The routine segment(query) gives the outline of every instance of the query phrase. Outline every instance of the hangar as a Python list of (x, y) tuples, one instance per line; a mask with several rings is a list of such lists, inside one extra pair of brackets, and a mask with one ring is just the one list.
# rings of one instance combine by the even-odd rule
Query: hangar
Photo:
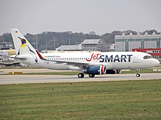
[(136, 34), (138, 35), (133, 35), (131, 32), (129, 35), (125, 35), (124, 33), (121, 35), (116, 35), (115, 38), (115, 51), (132, 51), (132, 49), (137, 48), (142, 48), (140, 49), (147, 48), (161, 48), (161, 34), (156, 34), (154, 31), (153, 34), (148, 34), (147, 32), (143, 35), (142, 35), (139, 33)]
[(81, 44), (77, 45), (61, 45), (60, 47), (56, 48), (56, 51), (100, 51), (102, 52), (109, 51), (110, 46), (108, 45), (110, 44), (105, 43), (103, 40), (99, 39), (84, 39), (84, 40)]

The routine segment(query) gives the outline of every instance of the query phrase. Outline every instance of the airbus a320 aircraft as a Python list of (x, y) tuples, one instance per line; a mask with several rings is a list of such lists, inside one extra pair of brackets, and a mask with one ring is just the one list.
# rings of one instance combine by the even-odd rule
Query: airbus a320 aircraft
[(84, 77), (84, 73), (89, 74), (89, 77), (94, 77), (95, 75), (108, 74), (116, 74), (120, 73), (121, 69), (136, 69), (136, 76), (140, 78), (139, 69), (143, 69), (153, 67), (159, 65), (159, 61), (156, 59), (152, 58), (152, 56), (146, 53), (138, 52), (97, 52), (77, 53), (49, 53), (41, 54), (36, 50), (35, 50), (25, 37), (20, 33), (18, 29), (14, 28), (11, 31), (12, 36), (16, 51), (17, 54), (14, 59), (21, 63), (38, 67), (51, 69), (60, 70), (77, 70), (81, 72), (78, 75), (79, 79)]

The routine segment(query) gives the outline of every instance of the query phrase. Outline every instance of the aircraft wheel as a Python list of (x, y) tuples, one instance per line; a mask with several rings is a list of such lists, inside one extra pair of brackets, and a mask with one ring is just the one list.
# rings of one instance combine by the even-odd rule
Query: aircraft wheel
[(136, 74), (136, 77), (140, 77), (140, 74)]
[(79, 73), (78, 76), (78, 78), (83, 78), (84, 76), (84, 74), (83, 73)]
[(92, 78), (96, 75), (94, 74), (89, 74), (89, 77)]
[(136, 69), (136, 77), (140, 77), (139, 70), (140, 69)]

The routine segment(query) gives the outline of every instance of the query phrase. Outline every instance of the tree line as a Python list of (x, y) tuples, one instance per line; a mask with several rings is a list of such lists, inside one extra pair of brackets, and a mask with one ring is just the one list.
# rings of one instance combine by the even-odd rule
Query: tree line
[[(40, 51), (45, 49), (52, 50), (56, 50), (54, 49), (62, 45), (69, 45), (67, 44), (73, 45), (82, 43), (84, 39), (100, 39), (105, 42), (108, 43), (114, 43), (115, 41), (115, 35), (121, 35), (123, 33), (128, 34), (133, 33), (131, 34), (136, 35), (137, 33), (136, 31), (128, 30), (125, 31), (114, 31), (110, 33), (106, 33), (102, 35), (95, 35), (97, 34), (93, 31), (92, 30), (89, 34), (81, 33), (83, 32), (78, 33), (74, 33), (70, 31), (64, 32), (43, 32), (39, 34), (35, 34), (27, 33), (25, 36), (33, 46), (34, 47), (38, 49)], [(0, 36), (0, 42), (13, 42), (12, 39), (11, 34), (9, 33), (4, 33), (4, 34)], [(156, 34), (160, 34), (155, 30), (147, 30), (143, 32), (141, 32), (141, 34), (145, 34), (145, 32), (149, 33), (147, 34), (152, 34), (154, 31)], [(37, 42), (37, 46), (36, 44)]]

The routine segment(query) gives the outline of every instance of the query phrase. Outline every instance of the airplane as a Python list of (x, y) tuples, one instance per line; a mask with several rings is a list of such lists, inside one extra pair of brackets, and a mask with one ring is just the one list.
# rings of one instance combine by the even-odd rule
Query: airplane
[(42, 68), (45, 68), (57, 70), (76, 70), (81, 72), (78, 74), (78, 78), (82, 78), (84, 77), (84, 73), (88, 74), (90, 78), (92, 78), (96, 76), (94, 75), (111, 74), (119, 74), (121, 71), (121, 69), (136, 69), (136, 77), (140, 77), (139, 70), (142, 69), (154, 67), (159, 65), (159, 61), (151, 56), (151, 55), (146, 53), (140, 52), (96, 52), (76, 53), (39, 53), (38, 50), (34, 49), (27, 39), (23, 36), (17, 28), (11, 28), (11, 32), (14, 44), (16, 51), (16, 55), (14, 59), (21, 63)]

